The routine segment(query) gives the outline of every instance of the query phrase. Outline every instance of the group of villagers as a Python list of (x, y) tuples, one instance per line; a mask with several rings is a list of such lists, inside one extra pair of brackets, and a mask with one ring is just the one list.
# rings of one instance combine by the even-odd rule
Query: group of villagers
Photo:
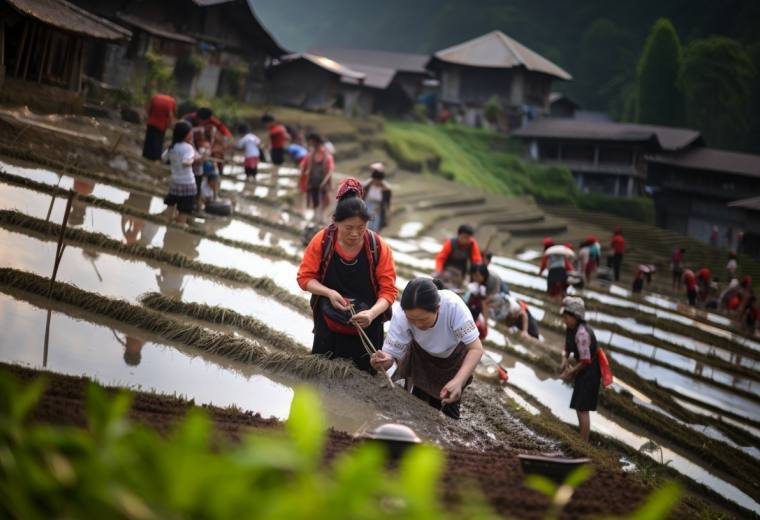
[[(436, 258), (436, 272), (432, 278), (421, 277), (410, 280), (397, 299), (396, 274), (392, 251), (377, 231), (381, 228), (373, 220), (378, 217), (369, 210), (373, 198), (366, 197), (371, 187), (349, 177), (338, 186), (332, 222), (314, 235), (306, 249), (297, 276), (300, 287), (311, 293), (314, 327), (313, 353), (352, 360), (355, 366), (372, 374), (384, 372), (414, 395), (454, 419), (460, 419), (463, 395), (484, 352), (481, 340), (487, 335), (488, 318), (517, 327), (524, 336), (539, 337), (538, 325), (526, 304), (509, 294), (509, 288), (489, 266), (491, 254), (482, 255), (471, 226), (461, 225), (456, 236), (445, 242)], [(589, 440), (589, 412), (596, 409), (601, 372), (596, 339), (586, 320), (583, 299), (568, 297), (563, 300), (562, 313), (567, 329), (561, 377), (576, 384), (570, 406), (577, 410), (582, 439)], [(385, 334), (385, 321), (391, 321)], [(462, 285), (468, 274), (470, 283)], [(367, 348), (368, 339), (374, 348)]]
[[(364, 183), (349, 177), (338, 186), (331, 222), (327, 225), (327, 209), (332, 207), (334, 161), (330, 144), (317, 134), (308, 134), (305, 148), (293, 142), (293, 136), (271, 116), (266, 116), (271, 162), (279, 167), (289, 155), (301, 169), (299, 187), (318, 224), (326, 224), (309, 242), (297, 275), (299, 286), (310, 293), (314, 324), (313, 354), (350, 360), (360, 369), (371, 373), (386, 372), (405, 389), (451, 418), (459, 419), (461, 399), (484, 352), (481, 341), (488, 334), (488, 318), (517, 327), (524, 336), (539, 337), (538, 325), (525, 302), (512, 297), (506, 284), (489, 267), (491, 254), (482, 255), (471, 226), (461, 225), (456, 236), (445, 242), (436, 258), (436, 273), (433, 278), (417, 278), (409, 282), (398, 299), (393, 253), (379, 233), (389, 224), (391, 194), (381, 162), (371, 165), (371, 178)], [(199, 109), (174, 124), (171, 144), (162, 156), (171, 166), (170, 190), (165, 202), (176, 209), (178, 222), (183, 223), (200, 208), (202, 188), (209, 186), (214, 197), (225, 165), (224, 153), (233, 134), (207, 109)], [(566, 297), (563, 312), (568, 329), (561, 377), (576, 380), (571, 405), (578, 411), (582, 438), (588, 439), (588, 410), (595, 410), (600, 378), (596, 341), (584, 318), (583, 300)], [(240, 126), (237, 147), (245, 152), (244, 168), (247, 177), (255, 179), (262, 151), (260, 140), (245, 126)], [(164, 134), (148, 126), (145, 147), (150, 159), (157, 155)], [(164, 130), (173, 119), (176, 108), (166, 99), (154, 98), (154, 115), (159, 108), (166, 117)], [(387, 334), (383, 330), (385, 321), (390, 321)], [(461, 288), (468, 274), (471, 282)]]

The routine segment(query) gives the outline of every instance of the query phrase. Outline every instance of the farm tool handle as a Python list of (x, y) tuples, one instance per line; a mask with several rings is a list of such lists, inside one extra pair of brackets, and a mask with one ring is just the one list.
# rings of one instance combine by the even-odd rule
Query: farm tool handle
[[(370, 356), (377, 351), (372, 342), (363, 329), (359, 324), (354, 321), (353, 323), (356, 328), (361, 341), (364, 348), (368, 355)], [(390, 377), (385, 370), (382, 370), (390, 387), (393, 388), (393, 383)], [(352, 318), (356, 315), (356, 312), (353, 303), (350, 306), (350, 311)]]

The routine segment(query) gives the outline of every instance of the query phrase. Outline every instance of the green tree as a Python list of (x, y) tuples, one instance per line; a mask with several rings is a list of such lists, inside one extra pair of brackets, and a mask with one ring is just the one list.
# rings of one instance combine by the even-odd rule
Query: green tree
[(756, 73), (751, 58), (739, 42), (725, 37), (712, 37), (701, 40), (695, 40), (689, 44), (684, 53), (681, 81), (685, 94), (688, 124), (701, 130), (708, 144), (714, 147), (734, 149), (743, 149), (749, 127), (748, 112), (750, 107), (752, 82)]
[(679, 86), (679, 77), (682, 56), (680, 41), (672, 24), (668, 19), (662, 18), (655, 22), (646, 41), (638, 66), (637, 75), (638, 105), (637, 122), (670, 126), (678, 126), (683, 124), (683, 95)]
[(620, 97), (621, 86), (634, 79), (633, 71), (636, 57), (631, 49), (635, 48), (634, 39), (625, 29), (607, 18), (599, 18), (594, 21), (582, 35), (574, 84), (571, 91), (585, 109), (607, 110), (612, 97)]
[(501, 113), (502, 113), (503, 109), (500, 99), (497, 95), (493, 95), (483, 104), (484, 115), (487, 121), (492, 124), (496, 124)]
[(755, 76), (751, 88), (751, 97), (748, 116), (749, 124), (745, 149), (750, 152), (760, 154), (760, 40), (747, 47), (747, 52), (753, 64), (755, 71)]

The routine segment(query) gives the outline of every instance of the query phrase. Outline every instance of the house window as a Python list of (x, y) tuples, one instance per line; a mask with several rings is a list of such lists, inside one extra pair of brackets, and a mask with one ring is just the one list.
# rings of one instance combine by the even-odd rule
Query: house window
[(554, 141), (543, 141), (538, 143), (539, 151), (539, 159), (544, 160), (555, 160), (559, 159), (559, 143)]
[(593, 163), (594, 159), (594, 147), (589, 144), (565, 143), (562, 147), (562, 159), (566, 161), (581, 162), (586, 162)]

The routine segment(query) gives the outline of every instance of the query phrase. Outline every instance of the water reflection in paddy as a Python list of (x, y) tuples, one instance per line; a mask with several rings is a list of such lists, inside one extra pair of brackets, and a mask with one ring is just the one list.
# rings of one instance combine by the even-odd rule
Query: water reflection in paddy
[[(310, 319), (277, 301), (238, 284), (219, 284), (210, 279), (168, 266), (153, 266), (140, 261), (132, 261), (105, 253), (97, 253), (69, 245), (66, 249), (58, 273), (58, 280), (74, 284), (84, 290), (133, 301), (146, 292), (158, 291), (165, 295), (187, 301), (220, 305), (246, 315), (254, 316), (274, 328), (291, 335), (306, 347), (312, 344), (312, 323)], [(51, 275), (55, 246), (55, 242), (46, 242), (21, 234), (0, 229), (0, 266), (26, 270), (47, 277)]]
[[(572, 388), (561, 381), (530, 367), (519, 361), (505, 356), (502, 361), (509, 369), (510, 383), (533, 396), (546, 406), (563, 421), (572, 424), (577, 424), (577, 417), (569, 405)], [(665, 461), (673, 461), (669, 464), (679, 472), (711, 488), (718, 493), (748, 509), (759, 512), (760, 505), (749, 496), (731, 484), (712, 474), (708, 470), (667, 447), (662, 445), (662, 456)], [(596, 412), (592, 412), (591, 425), (594, 431), (607, 435), (637, 450), (650, 439), (640, 435)], [(648, 454), (659, 461), (659, 452), (655, 455)]]
[[(87, 194), (119, 204), (125, 203), (130, 197), (136, 195), (129, 191), (109, 185), (83, 179), (77, 179), (68, 175), (61, 175), (45, 169), (22, 167), (0, 161), (0, 169), (12, 174), (52, 186), (58, 186), (64, 189), (73, 189), (79, 193)], [(160, 213), (165, 207), (161, 198), (146, 194), (142, 196), (148, 198), (147, 208), (143, 210), (152, 213)]]
[(643, 378), (647, 380), (655, 381), (661, 386), (675, 391), (699, 402), (703, 402), (718, 408), (730, 410), (750, 418), (756, 421), (760, 421), (760, 404), (747, 398), (717, 388), (711, 385), (646, 361), (617, 352), (614, 355), (614, 360), (634, 370)]
[[(276, 382), (243, 365), (236, 365), (222, 360), (223, 366), (172, 347), (146, 340), (136, 331), (124, 332), (78, 320), (53, 311), (50, 326), (50, 339), (45, 368), (58, 373), (87, 376), (105, 384), (187, 397), (201, 404), (206, 403), (224, 407), (231, 405), (281, 419), (287, 418), (293, 392), (291, 388)], [(43, 366), (46, 311), (0, 293), (0, 325), (3, 331), (0, 361), (40, 368)]]
[[(113, 327), (95, 324), (57, 312), (51, 312), (50, 339), (45, 360), (44, 337), (47, 312), (43, 309), (0, 293), (0, 326), (4, 332), (0, 342), (0, 361), (23, 365), (69, 375), (83, 375), (105, 384), (184, 397), (198, 404), (211, 404), (222, 407), (230, 406), (283, 420), (288, 418), (294, 386), (303, 382), (280, 375), (264, 373), (253, 367), (184, 347), (174, 347), (147, 339), (143, 332), (114, 322)], [(352, 432), (379, 421), (381, 416), (364, 402), (325, 387), (317, 386), (329, 426), (344, 431)]]

